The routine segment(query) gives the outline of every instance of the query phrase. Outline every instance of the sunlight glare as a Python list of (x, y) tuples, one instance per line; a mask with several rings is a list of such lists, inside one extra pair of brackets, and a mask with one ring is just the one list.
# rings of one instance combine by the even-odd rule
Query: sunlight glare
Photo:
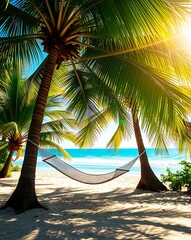
[(183, 26), (181, 30), (181, 37), (184, 42), (186, 45), (190, 45), (191, 47), (191, 18), (188, 18), (186, 22)]
[(182, 31), (184, 36), (187, 38), (184, 40), (188, 40), (191, 41), (191, 26), (186, 28), (184, 27)]

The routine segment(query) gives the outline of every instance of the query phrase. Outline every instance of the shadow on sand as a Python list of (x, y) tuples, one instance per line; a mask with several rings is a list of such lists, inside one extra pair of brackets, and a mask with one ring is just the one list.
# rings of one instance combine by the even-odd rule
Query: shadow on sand
[[(184, 223), (190, 220), (191, 227), (191, 213), (184, 210), (184, 206), (187, 207), (191, 205), (191, 196), (184, 193), (169, 192), (157, 193), (146, 191), (127, 189), (117, 189), (103, 193), (89, 192), (85, 189), (73, 188), (64, 188), (52, 189), (50, 193), (45, 194), (41, 194), (40, 188), (37, 190), (40, 202), (45, 204), (50, 210), (36, 209), (31, 210), (19, 215), (15, 215), (13, 210), (9, 208), (4, 210), (0, 211), (0, 239), (41, 239), (39, 240), (48, 239), (116, 239), (151, 239), (155, 240), (162, 239), (187, 239), (191, 238), (191, 228)], [(4, 198), (0, 200), (1, 206), (10, 194), (3, 194)], [(44, 183), (41, 187), (38, 183), (38, 187), (49, 188)], [(12, 182), (6, 183), (11, 186)]]

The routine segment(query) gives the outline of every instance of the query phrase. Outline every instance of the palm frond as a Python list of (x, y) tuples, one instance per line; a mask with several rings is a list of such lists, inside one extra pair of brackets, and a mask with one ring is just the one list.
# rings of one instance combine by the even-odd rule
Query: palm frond
[(16, 155), (14, 159), (12, 159), (12, 161), (16, 161), (17, 160), (23, 155), (24, 151), (25, 150), (21, 147), (20, 146), (19, 150), (18, 150)]
[(1, 152), (7, 149), (8, 144), (7, 143), (7, 142), (0, 140), (0, 150)]
[(18, 134), (18, 127), (16, 123), (14, 122), (8, 122), (10, 123), (1, 124), (0, 127), (0, 134), (4, 136), (8, 136), (7, 137), (11, 134), (10, 133), (14, 132), (14, 134)]
[(40, 142), (40, 146), (46, 148), (48, 147), (49, 148), (57, 149), (61, 155), (62, 154), (63, 154), (65, 159), (67, 160), (71, 160), (72, 159), (70, 155), (66, 150), (56, 143), (49, 140), (41, 140)]
[(31, 37), (25, 36), (27, 37), (23, 36), (22, 37), (18, 37), (0, 38), (0, 50), (2, 54), (1, 55), (1, 59), (5, 60), (10, 61), (9, 59), (12, 58), (14, 63), (16, 63), (20, 61), (22, 63), (28, 63), (29, 65), (39, 61), (41, 59), (43, 59), (43, 54), (42, 56), (41, 48), (39, 44), (40, 43), (36, 41), (36, 36), (29, 36)]
[(118, 124), (116, 130), (113, 134), (113, 135), (107, 144), (107, 147), (114, 148), (116, 152), (118, 150), (122, 141), (125, 140), (129, 140), (132, 134), (133, 130), (132, 124), (130, 120), (130, 115), (129, 118), (123, 119), (119, 118), (118, 120)]
[(75, 142), (79, 147), (83, 148), (92, 147), (94, 144), (98, 139), (109, 124), (113, 119), (108, 109), (105, 109), (105, 110), (98, 112), (100, 113), (95, 115), (90, 116), (82, 122), (82, 129), (77, 133), (76, 137), (76, 142)]

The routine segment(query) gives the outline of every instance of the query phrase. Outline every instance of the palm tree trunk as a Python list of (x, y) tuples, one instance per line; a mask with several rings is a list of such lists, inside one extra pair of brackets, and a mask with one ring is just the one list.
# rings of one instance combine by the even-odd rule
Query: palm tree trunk
[(135, 135), (139, 153), (140, 155), (144, 150), (145, 152), (145, 153), (140, 156), (141, 175), (141, 178), (137, 186), (137, 189), (144, 189), (154, 191), (165, 191), (167, 190), (166, 186), (162, 184), (162, 183), (156, 176), (151, 168), (149, 163), (147, 154), (146, 154), (145, 148), (142, 137), (138, 119), (134, 112), (132, 111), (133, 124)]
[(37, 159), (39, 141), (40, 139), (40, 134), (44, 115), (46, 103), (48, 95), (54, 70), (58, 56), (58, 51), (54, 48), (50, 50), (47, 62), (45, 68), (41, 84), (39, 90), (35, 106), (31, 123), (28, 136), (29, 141), (27, 142), (26, 151), (22, 168), (20, 177), (17, 186), (15, 190), (3, 208), (11, 207), (17, 211), (17, 213), (21, 213), (28, 209), (37, 208), (45, 208), (38, 202), (35, 189), (35, 179)]
[(10, 150), (8, 157), (3, 167), (0, 172), (0, 178), (4, 178), (7, 177), (9, 168), (11, 163), (12, 158), (14, 153), (14, 150)]

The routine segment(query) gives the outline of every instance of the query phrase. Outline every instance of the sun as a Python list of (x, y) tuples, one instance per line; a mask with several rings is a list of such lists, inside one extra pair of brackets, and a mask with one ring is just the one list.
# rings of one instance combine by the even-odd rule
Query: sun
[(185, 40), (187, 40), (191, 41), (191, 22), (189, 27), (189, 25), (184, 27), (183, 26), (182, 32), (185, 37)]
[(185, 44), (190, 46), (191, 48), (191, 18), (187, 18), (185, 22), (182, 26), (180, 31), (180, 35), (182, 41), (183, 40)]

